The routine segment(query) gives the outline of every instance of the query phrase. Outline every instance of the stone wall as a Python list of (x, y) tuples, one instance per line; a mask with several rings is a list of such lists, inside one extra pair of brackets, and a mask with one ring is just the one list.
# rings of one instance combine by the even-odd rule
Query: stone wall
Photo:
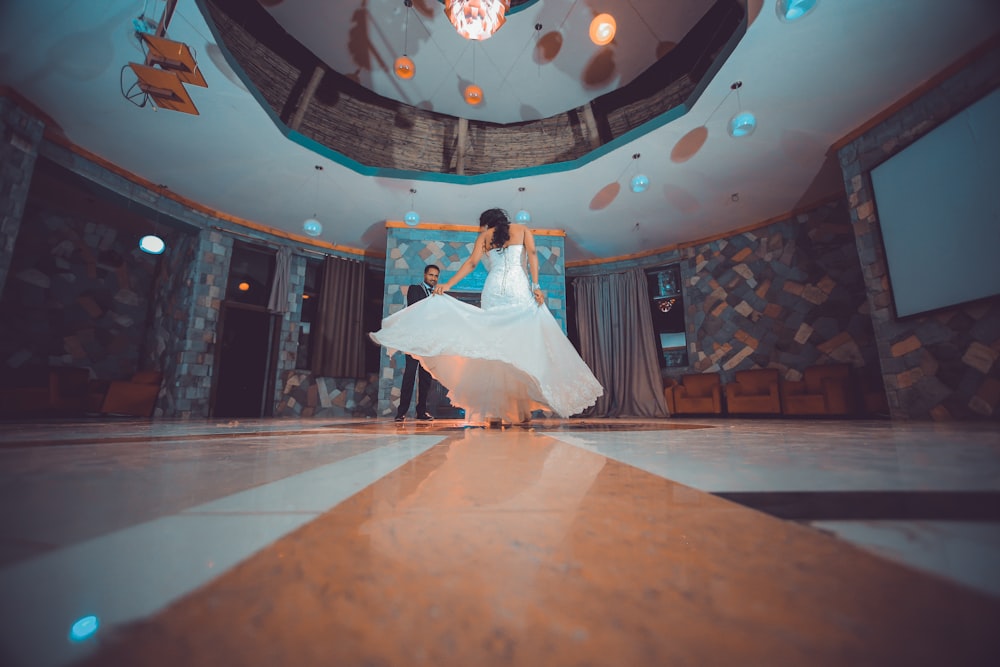
[(54, 366), (70, 366), (90, 369), (92, 378), (105, 380), (126, 379), (139, 370), (150, 367), (151, 351), (145, 334), (153, 316), (148, 301), (156, 277), (159, 258), (140, 251), (136, 244), (137, 236), (79, 213), (75, 214), (54, 210), (46, 200), (32, 196), (27, 205), (15, 252), (10, 255), (11, 270), (0, 304), (0, 318), (4, 323), (0, 337), (0, 355), (5, 370)]
[(806, 366), (833, 363), (850, 363), (861, 374), (877, 375), (878, 361), (860, 267), (845, 203), (837, 202), (748, 232), (685, 248), (681, 267), (691, 368), (683, 372), (720, 372), (726, 383), (738, 369), (777, 367), (786, 379), (798, 380)]
[(44, 123), (23, 109), (11, 99), (0, 95), (0, 292), (3, 291), (26, 203), (33, 170), (44, 128)]
[(869, 171), (1000, 85), (1000, 47), (995, 45), (952, 76), (840, 148), (838, 156), (842, 167), (857, 249), (864, 275), (892, 418), (910, 419), (1000, 419), (1000, 297), (977, 303), (940, 310), (935, 313), (898, 320), (893, 315), (885, 256), (880, 236)]
[[(478, 228), (435, 227), (428, 225), (410, 227), (397, 223), (388, 223), (387, 228), (383, 318), (405, 308), (404, 288), (422, 281), (424, 266), (436, 263), (441, 269), (441, 281), (445, 281), (471, 256), (478, 233)], [(535, 240), (539, 264), (539, 283), (547, 298), (547, 306), (565, 332), (566, 328), (566, 293), (564, 260), (565, 252), (563, 234), (536, 231)], [(394, 414), (398, 405), (405, 357), (401, 352), (391, 356), (383, 352), (380, 367), (378, 395), (378, 415), (385, 416)], [(487, 271), (482, 264), (455, 286), (452, 295), (475, 294), (481, 292)]]
[(358, 417), (373, 418), (377, 416), (378, 394), (378, 374), (372, 374), (365, 379), (317, 377), (308, 371), (300, 370), (290, 370), (280, 374), (281, 391), (275, 410), (275, 417), (320, 417), (324, 418), (345, 417)]

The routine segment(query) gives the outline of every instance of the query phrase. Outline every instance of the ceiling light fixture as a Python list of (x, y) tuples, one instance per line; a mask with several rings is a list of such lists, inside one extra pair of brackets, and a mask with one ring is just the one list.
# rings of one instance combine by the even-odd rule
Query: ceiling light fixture
[(412, 59), (408, 57), (407, 53), (408, 49), (408, 19), (410, 11), (412, 7), (412, 0), (403, 0), (406, 13), (404, 23), (404, 45), (403, 54), (397, 58), (394, 63), (394, 71), (397, 77), (406, 80), (413, 78), (415, 71), (415, 65)]
[(414, 196), (417, 192), (415, 188), (410, 188), (411, 200), (411, 206), (409, 211), (404, 216), (404, 220), (405, 224), (412, 227), (418, 225), (420, 221), (420, 216), (414, 209)]
[[(475, 106), (483, 102), (484, 96), (482, 88), (474, 83), (470, 83), (463, 91), (464, 101), (470, 105)], [(473, 68), (472, 80), (475, 81), (475, 62), (476, 46), (473, 42), (472, 47), (472, 70)]]
[(739, 91), (743, 84), (741, 81), (737, 81), (730, 85), (731, 90), (736, 91), (738, 106), (738, 111), (730, 119), (727, 128), (729, 135), (735, 138), (740, 138), (749, 136), (755, 131), (757, 123), (756, 117), (752, 112), (742, 110)]
[(601, 13), (594, 17), (590, 25), (589, 32), (590, 38), (595, 45), (602, 46), (607, 45), (614, 39), (616, 32), (616, 22), (613, 16), (607, 13)]
[(492, 36), (506, 21), (505, 14), (510, 6), (509, 0), (445, 0), (445, 11), (448, 18), (458, 33), (466, 39), (475, 40), (485, 40)]
[(778, 0), (776, 4), (776, 9), (779, 19), (785, 22), (792, 22), (803, 18), (814, 10), (818, 4), (818, 0)]
[(162, 238), (154, 234), (142, 236), (139, 242), (139, 249), (149, 254), (158, 255), (163, 253), (165, 249), (165, 243)]
[[(648, 177), (641, 173), (637, 173), (632, 178), (630, 184), (631, 190), (635, 193), (641, 193), (646, 191), (650, 184)], [(638, 160), (641, 156), (640, 152), (632, 155), (633, 161)], [(633, 164), (637, 164), (634, 161)]]
[(526, 188), (521, 185), (518, 189), (520, 201), (519, 200), (520, 208), (515, 216), (515, 221), (522, 224), (528, 224), (531, 220), (531, 214), (523, 207), (523, 194)]
[[(322, 232), (322, 225), (318, 219), (318, 215), (315, 211), (311, 217), (306, 219), (303, 223), (303, 230), (309, 237), (318, 237)], [(314, 212), (318, 199), (318, 178), (317, 173), (323, 170), (322, 165), (315, 165), (312, 177), (314, 185)]]

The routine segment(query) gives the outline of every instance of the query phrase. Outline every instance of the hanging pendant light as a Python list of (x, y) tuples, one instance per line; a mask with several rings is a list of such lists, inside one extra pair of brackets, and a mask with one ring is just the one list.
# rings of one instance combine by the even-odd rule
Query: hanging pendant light
[(459, 34), (466, 39), (475, 40), (485, 40), (492, 36), (506, 21), (505, 14), (510, 6), (509, 0), (445, 0), (445, 11), (448, 18)]
[(477, 84), (470, 84), (465, 88), (463, 96), (466, 103), (474, 106), (480, 104), (483, 100), (483, 91)]
[(515, 216), (515, 221), (522, 224), (528, 224), (531, 220), (531, 214), (524, 208), (523, 199), (523, 194), (526, 188), (523, 185), (518, 188), (520, 202), (519, 200), (520, 209)]
[(602, 13), (595, 16), (590, 25), (589, 32), (590, 37), (594, 44), (601, 46), (607, 45), (613, 40), (616, 33), (616, 22), (613, 16), (607, 13)]
[[(646, 191), (650, 184), (649, 178), (643, 174), (637, 172), (632, 178), (630, 182), (630, 188), (635, 193), (641, 193)], [(641, 157), (641, 153), (635, 153), (632, 157), (635, 165), (637, 160)]]
[(417, 191), (413, 188), (410, 188), (411, 198), (411, 206), (409, 211), (404, 216), (404, 223), (411, 227), (419, 225), (420, 220), (420, 216), (414, 209), (413, 203), (414, 197)]
[(755, 131), (757, 122), (755, 115), (749, 111), (742, 110), (739, 91), (742, 86), (742, 81), (737, 81), (730, 85), (731, 90), (736, 92), (738, 108), (737, 112), (731, 117), (727, 126), (727, 130), (729, 135), (734, 138), (742, 138), (750, 135)]
[(405, 11), (406, 13), (404, 23), (404, 45), (403, 54), (394, 60), (394, 71), (397, 77), (404, 80), (408, 80), (414, 77), (415, 71), (415, 65), (413, 60), (406, 55), (408, 50), (408, 19), (410, 11), (412, 7), (412, 0), (404, 0)]
[[(303, 221), (303, 230), (308, 236), (317, 237), (321, 235), (323, 229), (322, 225), (318, 219), (318, 215), (315, 211), (310, 217)], [(314, 171), (311, 177), (313, 184), (314, 196), (313, 201), (314, 207), (314, 211), (317, 204), (319, 184), (318, 179), (318, 173), (324, 170), (321, 165), (314, 165)]]

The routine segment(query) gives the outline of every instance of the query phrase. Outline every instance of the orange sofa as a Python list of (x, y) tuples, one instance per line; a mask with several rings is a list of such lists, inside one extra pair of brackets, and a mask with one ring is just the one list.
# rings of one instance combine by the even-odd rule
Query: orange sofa
[(852, 370), (849, 364), (833, 364), (807, 367), (803, 372), (803, 379), (799, 381), (782, 380), (782, 395), (783, 413), (787, 415), (831, 416), (846, 416), (855, 412), (852, 385)]
[(718, 373), (694, 374), (682, 375), (679, 381), (669, 380), (669, 384), (664, 389), (665, 398), (670, 414), (710, 414), (721, 415), (723, 411), (721, 397), (721, 379)]
[(729, 414), (770, 414), (777, 415), (781, 414), (781, 405), (779, 379), (779, 370), (772, 368), (741, 370), (735, 373), (733, 382), (725, 384), (726, 409)]
[(152, 371), (137, 372), (129, 381), (112, 381), (108, 386), (101, 408), (101, 413), (106, 414), (128, 415), (144, 417), (152, 416), (160, 388), (162, 376), (159, 372)]

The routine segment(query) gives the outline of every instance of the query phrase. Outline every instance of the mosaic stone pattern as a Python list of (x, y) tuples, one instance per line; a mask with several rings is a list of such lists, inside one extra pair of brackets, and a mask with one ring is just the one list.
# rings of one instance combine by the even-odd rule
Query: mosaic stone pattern
[(748, 232), (686, 248), (681, 265), (691, 368), (684, 372), (721, 372), (724, 383), (731, 380), (736, 370), (777, 367), (786, 379), (799, 380), (807, 366), (831, 363), (849, 363), (857, 369), (877, 369), (878, 362), (862, 279), (845, 204), (836, 203)]
[(191, 250), (178, 258), (177, 276), (185, 275), (185, 281), (173, 280), (168, 294), (161, 294), (157, 301), (165, 304), (163, 313), (170, 322), (171, 335), (164, 342), (164, 388), (156, 409), (156, 416), (189, 417), (207, 417), (209, 412), (217, 329), (221, 306), (232, 250), (233, 238), (216, 230), (206, 229), (200, 231), (191, 244)]
[(286, 374), (295, 371), (301, 325), (301, 315), (302, 297), (304, 290), (307, 260), (304, 256), (293, 254), (290, 259), (289, 268), (289, 291), (287, 295), (287, 311), (281, 315), (281, 326), (279, 336), (275, 386), (273, 395), (275, 399), (274, 414), (278, 415), (283, 402), (288, 398), (284, 391), (287, 384), (283, 379)]
[(132, 235), (82, 216), (70, 216), (56, 212), (33, 197), (28, 203), (14, 253), (10, 258), (11, 268), (0, 305), (0, 317), (5, 324), (0, 339), (0, 359), (7, 370), (68, 366), (90, 369), (91, 378), (103, 380), (125, 379), (145, 367), (148, 359), (146, 332), (152, 317), (149, 300), (157, 271), (158, 259), (139, 250)]
[(878, 229), (878, 221), (869, 171), (1000, 85), (1000, 47), (995, 46), (956, 74), (840, 149), (839, 158), (844, 177), (856, 245), (866, 283), (868, 299), (892, 418), (904, 419), (979, 419), (1000, 420), (1000, 297), (898, 321), (893, 314), (886, 261)]
[(280, 374), (281, 389), (275, 410), (275, 417), (320, 417), (324, 418), (345, 417), (377, 417), (376, 409), (378, 402), (378, 374), (373, 374), (364, 379), (318, 377), (307, 371), (299, 370), (290, 370)]
[(26, 203), (33, 170), (44, 128), (44, 123), (23, 110), (7, 97), (0, 97), (0, 136), (4, 139), (0, 144), (0, 292), (3, 291)]
[[(442, 281), (447, 280), (472, 253), (478, 230), (458, 231), (447, 229), (432, 229), (424, 227), (397, 227), (389, 226), (387, 232), (383, 318), (405, 307), (404, 288), (421, 281), (424, 267), (429, 264), (436, 264), (441, 267)], [(547, 308), (566, 331), (566, 301), (564, 237), (560, 235), (535, 235), (539, 267), (539, 283), (547, 298)], [(405, 356), (399, 353), (391, 357), (383, 352), (380, 364), (378, 396), (378, 415), (383, 416), (394, 415), (398, 406)], [(481, 291), (487, 272), (481, 264), (459, 283), (451, 293), (457, 295), (468, 294), (473, 296)]]

